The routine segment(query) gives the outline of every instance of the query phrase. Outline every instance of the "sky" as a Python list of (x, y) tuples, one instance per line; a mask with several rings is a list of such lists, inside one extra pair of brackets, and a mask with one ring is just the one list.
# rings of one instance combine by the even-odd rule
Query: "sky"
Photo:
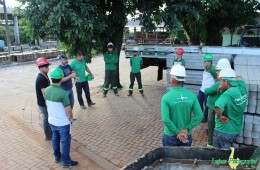
[(20, 3), (16, 0), (5, 0), (6, 6), (9, 7), (17, 7), (22, 3)]

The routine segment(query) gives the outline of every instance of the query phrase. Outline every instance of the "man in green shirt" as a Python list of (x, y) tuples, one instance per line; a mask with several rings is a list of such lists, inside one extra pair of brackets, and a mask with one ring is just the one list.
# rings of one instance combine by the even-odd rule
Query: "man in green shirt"
[(133, 92), (133, 89), (135, 78), (137, 79), (139, 91), (140, 92), (142, 96), (144, 96), (143, 91), (142, 83), (141, 78), (141, 71), (140, 73), (142, 63), (143, 63), (142, 57), (138, 55), (139, 48), (138, 47), (134, 47), (133, 52), (134, 50), (134, 57), (133, 55), (130, 59), (131, 72), (130, 73), (130, 81), (129, 92), (128, 96), (132, 96)]
[(184, 53), (184, 52), (183, 48), (179, 48), (176, 50), (176, 54), (177, 58), (173, 61), (173, 65), (177, 65), (177, 64), (181, 65), (185, 67), (185, 63), (186, 65), (184, 58), (183, 60), (182, 56)]
[(94, 77), (91, 71), (88, 67), (84, 58), (84, 53), (83, 53), (80, 51), (79, 51), (76, 58), (70, 64), (72, 70), (76, 72), (76, 85), (75, 83), (76, 88), (77, 96), (79, 104), (82, 109), (86, 109), (86, 107), (84, 104), (84, 102), (82, 96), (82, 88), (85, 94), (88, 105), (90, 107), (93, 105), (95, 105), (95, 103), (93, 103), (91, 99), (89, 89), (89, 85), (86, 76), (86, 71), (91, 75), (94, 80)]
[[(206, 105), (208, 108), (208, 140), (207, 147), (213, 147), (213, 134), (215, 126), (215, 102), (219, 97), (219, 96), (223, 93), (218, 91), (219, 85), (220, 85), (220, 81), (218, 80), (214, 85), (210, 87), (205, 89), (204, 93), (208, 96), (207, 99)], [(219, 60), (216, 66), (217, 74), (219, 75), (220, 70), (226, 68), (231, 68), (231, 66), (228, 60), (229, 59), (223, 58)]]
[(202, 111), (197, 98), (194, 94), (183, 87), (186, 75), (186, 72), (184, 67), (180, 65), (174, 65), (171, 70), (170, 75), (171, 73), (171, 83), (172, 87), (169, 92), (165, 94), (162, 98), (161, 105), (161, 110), (162, 118), (164, 125), (164, 135), (162, 140), (163, 146), (191, 146), (192, 142), (192, 129), (196, 127), (200, 122), (203, 116)]
[[(63, 168), (67, 168), (77, 166), (79, 162), (71, 160), (70, 156), (71, 138), (71, 127), (73, 120), (73, 115), (71, 107), (69, 98), (65, 90), (60, 87), (61, 80), (64, 76), (62, 69), (57, 67), (51, 71), (50, 76), (52, 81), (52, 85), (46, 88), (44, 95), (49, 115), (48, 120), (52, 130), (52, 145), (54, 153), (54, 159), (56, 163), (62, 161)], [(61, 144), (61, 149), (60, 147)]]
[[(202, 119), (202, 123), (203, 123), (207, 122), (208, 116), (208, 108), (206, 105), (207, 97), (204, 92), (206, 88), (208, 88), (212, 86), (217, 80), (217, 75), (215, 67), (212, 65), (213, 59), (214, 61), (214, 56), (211, 54), (205, 54), (203, 58), (203, 60), (205, 68), (203, 73), (203, 77), (202, 84), (197, 97), (198, 97), (199, 102), (202, 110), (204, 114), (204, 118)], [(204, 108), (205, 105), (206, 107)]]
[(118, 95), (117, 86), (117, 69), (118, 57), (117, 53), (113, 51), (113, 42), (112, 44), (111, 42), (107, 44), (107, 49), (109, 50), (105, 53), (104, 53), (105, 71), (105, 79), (104, 88), (103, 97), (106, 97), (107, 94), (109, 89), (109, 83), (111, 79), (112, 81), (112, 85), (114, 93), (116, 96), (120, 96)]
[(243, 119), (244, 110), (247, 102), (247, 92), (245, 83), (240, 80), (239, 85), (237, 80), (235, 79), (236, 75), (235, 71), (229, 68), (224, 68), (226, 69), (221, 69), (219, 76), (220, 80), (220, 84), (219, 89), (222, 90), (226, 90), (219, 98), (215, 103), (215, 112), (216, 114), (215, 119), (215, 123), (216, 123), (214, 132), (213, 137), (213, 146), (217, 148), (228, 149), (232, 146), (232, 144), (237, 137), (240, 133), (242, 129)]

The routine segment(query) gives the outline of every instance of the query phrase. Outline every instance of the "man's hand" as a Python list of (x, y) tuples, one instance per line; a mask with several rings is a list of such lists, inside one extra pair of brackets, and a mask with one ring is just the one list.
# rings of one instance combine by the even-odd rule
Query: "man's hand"
[(177, 137), (180, 141), (184, 143), (188, 143), (189, 142), (187, 134), (188, 134), (188, 130), (186, 129), (182, 129), (184, 130), (181, 130), (177, 136)]
[(222, 90), (221, 86), (219, 86), (217, 92), (218, 93), (222, 93), (223, 90)]
[(79, 77), (75, 77), (75, 81), (78, 82), (79, 81)]
[(226, 117), (222, 115), (223, 116), (218, 117), (219, 121), (225, 124), (226, 123), (229, 121), (229, 118)]
[(73, 122), (73, 117), (69, 119), (72, 126)]
[(94, 79), (94, 75), (92, 74), (91, 73), (92, 79)]

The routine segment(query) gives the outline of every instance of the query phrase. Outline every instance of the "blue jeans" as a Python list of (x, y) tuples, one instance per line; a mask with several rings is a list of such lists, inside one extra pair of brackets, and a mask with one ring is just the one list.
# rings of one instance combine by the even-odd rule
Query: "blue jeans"
[(188, 143), (184, 143), (180, 141), (177, 137), (178, 136), (169, 136), (165, 134), (164, 135), (162, 139), (163, 146), (188, 146), (190, 147), (192, 143), (192, 136), (190, 135), (188, 135), (188, 138), (189, 142)]
[(66, 91), (66, 92), (69, 98), (71, 107), (72, 109), (74, 105), (74, 97), (73, 90), (71, 89), (67, 90)]
[(232, 145), (232, 144), (236, 139), (239, 135), (240, 134), (227, 134), (220, 132), (216, 130), (214, 130), (213, 137), (213, 146), (217, 148), (225, 149), (229, 150)]
[[(54, 156), (55, 160), (59, 160), (61, 157), (62, 161), (62, 165), (64, 166), (69, 165), (71, 160), (70, 155), (71, 138), (70, 129), (70, 124), (63, 126), (55, 126), (51, 124), (50, 124), (52, 131), (52, 145), (54, 153)], [(60, 148), (60, 141), (61, 143), (61, 151)]]
[(50, 139), (52, 138), (52, 134), (50, 126), (48, 120), (48, 114), (47, 107), (45, 106), (39, 106), (39, 108), (42, 114), (42, 123), (45, 136), (46, 139)]
[(82, 88), (84, 92), (87, 100), (87, 103), (91, 103), (92, 102), (90, 96), (88, 81), (84, 81), (86, 82), (76, 82), (75, 87), (76, 85), (76, 89), (78, 101), (81, 107), (82, 105), (83, 107), (84, 103), (82, 96)]
[[(197, 97), (202, 110), (204, 114), (204, 117), (207, 121), (208, 115), (208, 107), (206, 107), (207, 97), (208, 96), (204, 94), (204, 91), (203, 93), (200, 89)], [(204, 107), (205, 105), (205, 109)]]

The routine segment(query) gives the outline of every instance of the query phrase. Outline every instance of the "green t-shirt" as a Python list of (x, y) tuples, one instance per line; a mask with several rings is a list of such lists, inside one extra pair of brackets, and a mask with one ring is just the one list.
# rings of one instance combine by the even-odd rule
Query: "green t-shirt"
[(105, 53), (104, 53), (105, 69), (106, 70), (115, 70), (117, 69), (118, 57), (117, 53), (116, 52), (112, 52), (112, 53), (107, 52)]
[(215, 109), (215, 103), (221, 94), (222, 93), (218, 93), (218, 88), (220, 84), (220, 81), (217, 81), (214, 85), (210, 87), (205, 89), (204, 93), (209, 96), (207, 98), (206, 106), (213, 110)]
[(185, 88), (184, 87), (181, 87), (177, 88), (171, 88), (171, 90), (162, 97), (161, 106), (161, 110), (162, 118), (164, 125), (164, 134), (171, 136), (176, 136), (179, 132), (181, 130), (187, 128), (188, 132), (189, 136), (192, 132), (192, 129), (196, 127), (201, 121), (203, 117), (202, 111), (197, 98), (196, 95), (189, 91)]
[(186, 64), (185, 60), (182, 58), (180, 60), (176, 59), (173, 61), (173, 65), (180, 65), (185, 66)]
[(135, 56), (131, 57), (130, 62), (131, 68), (131, 72), (134, 73), (139, 73), (141, 69), (141, 66), (143, 62), (142, 57), (141, 56), (133, 57)]
[(72, 69), (72, 70), (76, 72), (76, 76), (79, 77), (78, 83), (79, 82), (83, 82), (87, 81), (85, 73), (86, 69), (88, 68), (86, 64), (86, 60), (84, 58), (81, 62), (76, 59), (74, 59), (70, 64), (70, 65)]
[(209, 68), (205, 69), (205, 71), (210, 73), (215, 80), (217, 77), (217, 71), (213, 65), (212, 64)]
[(215, 116), (215, 123), (216, 121), (215, 129), (220, 132), (228, 134), (238, 134), (241, 132), (242, 128), (244, 110), (247, 102), (247, 91), (243, 90), (247, 88), (245, 88), (245, 83), (243, 86), (242, 82), (239, 86), (230, 88), (223, 93), (215, 103), (215, 107), (217, 107), (223, 111), (222, 115), (230, 119), (229, 120), (228, 122), (224, 124)]
[(64, 126), (70, 124), (70, 122), (66, 111), (65, 108), (66, 107), (70, 105), (70, 101), (66, 92), (66, 91), (59, 86), (57, 85), (53, 85), (53, 84), (45, 89), (44, 97), (46, 101), (48, 113), (48, 122), (53, 125), (56, 126)]

